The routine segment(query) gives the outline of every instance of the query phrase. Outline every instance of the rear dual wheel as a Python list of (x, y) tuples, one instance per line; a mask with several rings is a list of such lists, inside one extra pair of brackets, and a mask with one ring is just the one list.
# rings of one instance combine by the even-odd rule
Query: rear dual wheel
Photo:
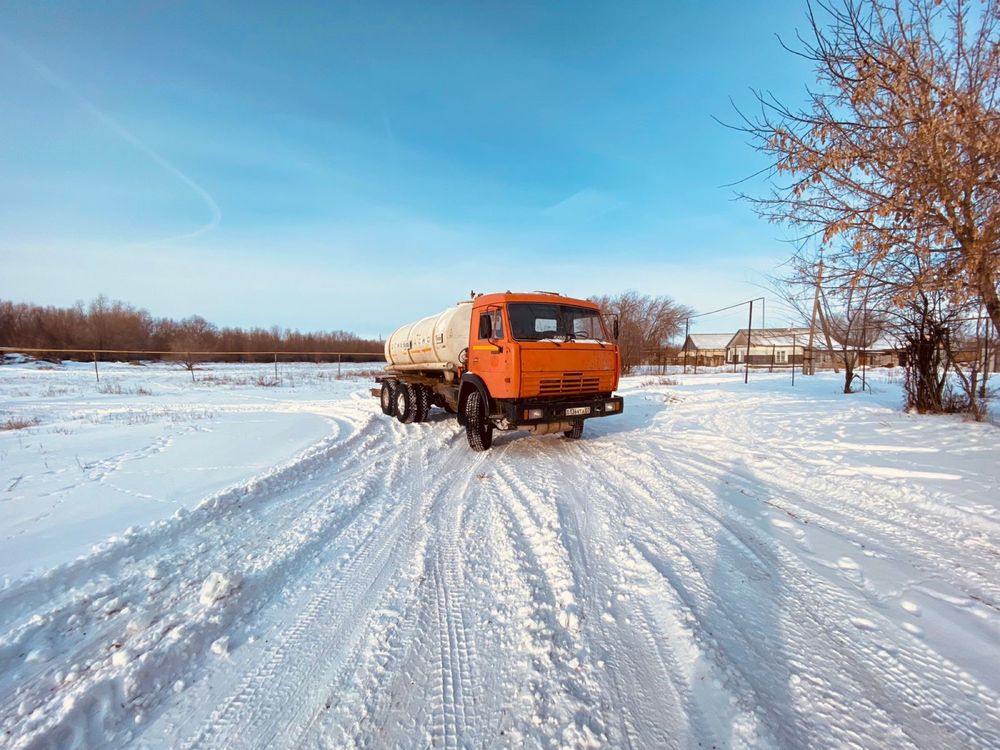
[(426, 387), (418, 384), (397, 383), (393, 402), (395, 415), (400, 422), (406, 424), (426, 421), (430, 407), (430, 393)]
[(400, 382), (397, 386), (395, 396), (395, 416), (401, 423), (408, 424), (413, 422), (416, 416), (416, 401), (412, 387), (408, 384)]
[(395, 391), (398, 384), (394, 381), (390, 380), (383, 380), (381, 383), (380, 402), (382, 413), (388, 416), (395, 416), (395, 406), (396, 396)]

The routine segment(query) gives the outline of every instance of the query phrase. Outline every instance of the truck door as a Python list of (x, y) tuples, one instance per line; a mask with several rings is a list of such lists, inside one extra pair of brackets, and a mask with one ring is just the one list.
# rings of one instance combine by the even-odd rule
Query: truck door
[(492, 306), (478, 311), (474, 317), (474, 334), (469, 358), (470, 364), (470, 371), (482, 377), (488, 388), (491, 395), (496, 398), (507, 398), (512, 396), (512, 381), (509, 365), (511, 353), (501, 308)]

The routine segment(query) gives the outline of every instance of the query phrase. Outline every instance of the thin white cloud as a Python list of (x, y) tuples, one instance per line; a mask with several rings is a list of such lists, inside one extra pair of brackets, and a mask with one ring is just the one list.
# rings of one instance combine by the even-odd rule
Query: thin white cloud
[(624, 204), (612, 195), (591, 187), (587, 187), (576, 192), (542, 210), (542, 215), (562, 221), (578, 221), (596, 218), (621, 208)]
[(218, 226), (221, 222), (222, 212), (216, 201), (208, 191), (174, 164), (151, 148), (137, 136), (102, 109), (74, 89), (69, 82), (54, 72), (50, 68), (5, 36), (0, 33), (0, 44), (13, 56), (19, 59), (38, 74), (47, 82), (68, 97), (127, 144), (141, 152), (162, 169), (180, 181), (195, 193), (204, 202), (210, 213), (209, 221), (195, 230), (190, 232), (129, 244), (129, 247), (141, 247), (189, 239), (205, 234)]

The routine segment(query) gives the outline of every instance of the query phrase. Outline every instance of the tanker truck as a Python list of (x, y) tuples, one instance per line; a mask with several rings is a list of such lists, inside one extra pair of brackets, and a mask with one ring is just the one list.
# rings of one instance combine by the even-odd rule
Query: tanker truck
[(615, 394), (620, 368), (617, 318), (613, 323), (610, 336), (597, 304), (548, 292), (508, 293), (479, 294), (442, 312), (400, 327), (385, 342), (386, 369), (375, 379), (379, 386), (371, 392), (380, 398), (382, 413), (405, 423), (424, 422), (434, 406), (456, 415), (474, 452), (491, 448), (494, 430), (519, 430), (541, 435), (561, 432), (569, 439), (580, 439), (585, 419), (621, 414), (624, 400)]

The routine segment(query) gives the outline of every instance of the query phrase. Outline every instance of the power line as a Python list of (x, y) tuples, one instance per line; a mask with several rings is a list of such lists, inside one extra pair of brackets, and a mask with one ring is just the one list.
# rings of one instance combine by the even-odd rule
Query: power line
[(739, 307), (745, 304), (765, 299), (762, 295), (761, 297), (753, 298), (752, 300), (748, 300), (711, 311), (688, 316), (687, 319), (693, 319), (714, 314)]

